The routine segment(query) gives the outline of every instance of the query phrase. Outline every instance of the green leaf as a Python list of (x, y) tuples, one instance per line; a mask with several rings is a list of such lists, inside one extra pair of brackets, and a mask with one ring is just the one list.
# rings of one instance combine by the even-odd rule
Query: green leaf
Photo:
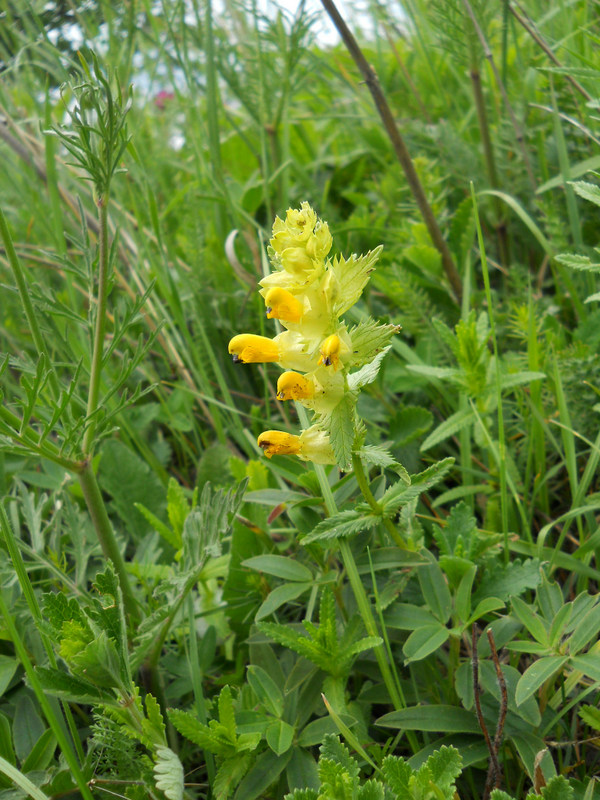
[(143, 515), (152, 528), (158, 532), (167, 543), (177, 550), (181, 547), (181, 540), (167, 525), (141, 503), (133, 503), (134, 507)]
[(561, 775), (562, 776), (556, 776), (550, 779), (545, 787), (542, 788), (541, 793), (543, 800), (573, 800), (574, 794), (574, 790), (565, 777)]
[(390, 789), (400, 798), (412, 796), (410, 785), (410, 780), (413, 774), (413, 770), (410, 766), (403, 758), (394, 756), (388, 756), (383, 760), (382, 767), (382, 773)]
[(330, 414), (328, 427), (331, 445), (338, 465), (344, 471), (350, 471), (351, 460), (355, 434), (356, 401), (358, 396), (351, 392), (346, 392)]
[(384, 446), (377, 446), (367, 445), (358, 450), (357, 454), (365, 463), (374, 465), (383, 468), (389, 468), (397, 472), (401, 479), (408, 485), (410, 485), (410, 477), (403, 465), (396, 461), (389, 451)]
[(555, 260), (569, 268), (581, 271), (600, 272), (600, 264), (591, 262), (591, 260), (588, 256), (575, 254), (560, 254), (555, 256)]
[(307, 591), (311, 590), (313, 586), (313, 581), (306, 583), (292, 583), (279, 586), (272, 590), (268, 595), (257, 611), (255, 618), (257, 622), (269, 616), (276, 610), (283, 605), (297, 598)]
[(361, 366), (370, 362), (390, 344), (392, 337), (398, 332), (399, 326), (380, 324), (370, 319), (360, 323), (349, 331), (352, 343), (352, 358), (350, 362), (351, 366)]
[(430, 770), (433, 782), (437, 786), (446, 794), (452, 789), (453, 793), (455, 779), (460, 775), (462, 766), (462, 759), (459, 751), (454, 747), (443, 746), (429, 756), (426, 763), (427, 768)]
[(461, 622), (466, 623), (469, 617), (471, 610), (471, 592), (477, 569), (477, 565), (473, 564), (467, 568), (467, 569), (459, 583), (454, 602), (457, 616)]
[(385, 514), (390, 516), (403, 506), (411, 501), (443, 479), (454, 463), (454, 458), (446, 458), (432, 465), (421, 473), (411, 476), (411, 483), (409, 487), (398, 482), (389, 488), (384, 494), (380, 502)]
[(438, 622), (414, 630), (408, 638), (403, 647), (403, 651), (405, 658), (405, 664), (421, 660), (425, 658), (440, 647), (449, 638), (450, 634), (449, 630)]
[(517, 559), (506, 566), (498, 561), (491, 561), (487, 564), (480, 583), (475, 593), (474, 603), (487, 597), (495, 597), (505, 601), (512, 597), (518, 596), (528, 589), (535, 589), (541, 581), (539, 559), (527, 559), (522, 562)]
[(423, 555), (430, 562), (426, 565), (421, 567), (417, 570), (417, 575), (423, 596), (427, 605), (435, 617), (442, 623), (447, 623), (450, 618), (452, 610), (452, 598), (447, 583), (446, 579), (433, 555), (428, 551), (423, 551)]
[(303, 582), (307, 582), (312, 581), (313, 577), (311, 571), (303, 564), (292, 558), (273, 554), (266, 554), (252, 557), (243, 561), (241, 565), (285, 580)]
[(469, 426), (473, 424), (476, 420), (476, 416), (474, 410), (470, 407), (457, 411), (442, 422), (427, 438), (422, 444), (420, 450), (424, 452)]
[(578, 713), (584, 723), (595, 730), (600, 731), (600, 709), (590, 705), (585, 705), (580, 707)]
[(271, 722), (267, 728), (266, 733), (266, 740), (268, 745), (276, 755), (281, 755), (289, 750), (292, 744), (294, 736), (294, 728), (285, 721), (278, 719)]
[(18, 667), (18, 663), (16, 659), (10, 656), (0, 655), (0, 697), (2, 696), (8, 687)]
[(282, 755), (277, 755), (271, 751), (267, 751), (259, 756), (255, 763), (240, 784), (234, 796), (234, 800), (255, 800), (269, 788), (277, 779), (281, 773), (286, 767), (291, 757), (291, 750), (288, 751)]
[(550, 678), (569, 660), (568, 657), (556, 656), (548, 656), (540, 659), (532, 664), (523, 674), (517, 685), (515, 697), (517, 705), (520, 705), (538, 689), (544, 682)]
[(247, 674), (248, 682), (258, 699), (269, 713), (276, 717), (280, 717), (283, 711), (284, 699), (281, 691), (273, 679), (269, 676), (267, 672), (259, 666), (251, 664), (247, 669)]
[(527, 629), (531, 635), (535, 638), (537, 642), (547, 647), (549, 646), (548, 631), (544, 623), (541, 618), (537, 616), (531, 608), (518, 597), (512, 597), (512, 607), (513, 613)]
[(422, 607), (411, 604), (396, 602), (386, 613), (384, 617), (385, 625), (402, 630), (415, 630), (422, 627), (428, 626), (432, 626), (438, 622), (427, 607)]
[(330, 266), (339, 287), (339, 291), (335, 296), (333, 304), (333, 312), (338, 317), (344, 313), (357, 302), (374, 269), (384, 246), (381, 245), (361, 256), (353, 254), (347, 259), (340, 255), (335, 256)]
[(363, 531), (369, 530), (381, 521), (381, 517), (355, 510), (347, 510), (327, 518), (319, 523), (312, 532), (303, 537), (300, 543), (303, 545), (307, 545), (317, 541), (330, 541), (338, 538), (347, 537)]
[(600, 658), (597, 652), (591, 652), (578, 656), (573, 656), (571, 659), (571, 664), (574, 669), (582, 672), (593, 680), (600, 682)]
[[(294, 746), (291, 758), (286, 769), (286, 774), (288, 786), (293, 790), (315, 791), (314, 800), (316, 800), (318, 790), (320, 786), (317, 765), (315, 760), (311, 753), (299, 746)], [(323, 739), (319, 739), (314, 743), (319, 743)]]
[[(38, 788), (31, 780), (15, 767), (7, 761), (0, 757), (0, 773), (4, 774), (10, 780), (12, 785), (18, 787), (30, 797), (34, 800), (50, 800), (47, 795)], [(16, 796), (22, 799), (23, 795), (19, 791)], [(14, 797), (15, 795), (11, 793), (10, 797)]]
[(376, 725), (397, 729), (450, 732), (480, 733), (480, 728), (474, 714), (460, 707), (444, 705), (424, 705), (410, 707), (389, 713), (376, 720)]
[(153, 771), (154, 772), (156, 788), (164, 793), (168, 800), (182, 800), (184, 789), (184, 774), (183, 767), (177, 755), (168, 747), (159, 746), (155, 750), (155, 763)]
[(577, 654), (596, 637), (600, 629), (600, 603), (597, 603), (578, 623), (571, 637), (568, 642), (569, 652), (573, 655)]
[(229, 758), (223, 761), (215, 776), (212, 788), (216, 800), (225, 800), (230, 797), (233, 790), (240, 782), (250, 766), (251, 758), (249, 754), (243, 754), (233, 758)]
[(56, 736), (51, 729), (46, 729), (42, 734), (22, 764), (21, 769), (23, 773), (27, 773), (46, 769), (53, 757), (56, 750), (57, 744)]
[(372, 361), (366, 364), (359, 370), (347, 376), (347, 383), (350, 391), (357, 391), (375, 380), (379, 372), (383, 358), (391, 348), (391, 345), (382, 350)]
[(599, 206), (600, 206), (600, 187), (591, 183), (583, 181), (577, 181), (575, 182), (570, 182), (576, 193), (581, 197)]
[(20, 761), (25, 761), (46, 729), (41, 719), (31, 698), (26, 694), (22, 694), (18, 699), (15, 708), (15, 714), (13, 722), (13, 729), (12, 733), (15, 752)]
[(429, 410), (419, 406), (405, 406), (400, 408), (393, 418), (390, 427), (390, 438), (393, 439), (395, 447), (404, 447), (426, 433), (431, 427), (433, 423), (433, 416)]

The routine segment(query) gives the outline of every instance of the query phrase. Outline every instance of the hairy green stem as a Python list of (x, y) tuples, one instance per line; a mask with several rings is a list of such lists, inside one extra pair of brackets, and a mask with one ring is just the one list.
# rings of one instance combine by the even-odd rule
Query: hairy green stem
[(354, 474), (362, 494), (369, 505), (376, 514), (382, 516), (382, 521), (396, 545), (406, 550), (406, 545), (395, 525), (389, 517), (384, 517), (382, 513), (382, 508), (375, 498), (371, 491), (363, 466), (362, 461), (359, 455), (353, 454), (352, 461)]
[(130, 584), (124, 560), (119, 548), (113, 529), (108, 516), (105, 504), (90, 461), (88, 459), (84, 464), (78, 475), (81, 488), (99, 541), (104, 554), (112, 563), (118, 576), (125, 608), (132, 624), (139, 620), (139, 609)]
[(99, 220), (98, 285), (98, 293), (94, 333), (93, 349), (86, 415), (88, 419), (88, 426), (84, 435), (83, 444), (83, 453), (88, 456), (93, 448), (95, 421), (89, 418), (98, 410), (98, 404), (103, 357), (106, 322), (108, 272), (108, 196), (104, 195), (98, 200)]

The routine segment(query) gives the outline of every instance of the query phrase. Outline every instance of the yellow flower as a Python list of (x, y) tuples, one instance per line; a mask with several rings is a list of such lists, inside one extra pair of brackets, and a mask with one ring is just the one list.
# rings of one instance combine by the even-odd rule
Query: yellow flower
[(316, 426), (312, 426), (302, 432), (300, 436), (276, 430), (272, 430), (261, 433), (257, 440), (258, 446), (262, 448), (266, 456), (270, 458), (274, 455), (296, 455), (303, 460), (321, 464), (335, 464), (336, 460), (327, 434)]
[(299, 400), (311, 398), (314, 394), (314, 384), (306, 377), (293, 371), (288, 371), (280, 375), (277, 384), (277, 398), (280, 400)]
[(267, 318), (275, 318), (283, 321), (294, 322), (299, 322), (304, 312), (303, 304), (290, 292), (282, 288), (273, 288), (268, 290), (264, 298), (267, 308)]
[(266, 337), (253, 334), (240, 334), (233, 337), (229, 343), (229, 352), (232, 356), (235, 363), (254, 363), (277, 362), (279, 359), (279, 347), (275, 341)]
[(334, 370), (338, 369), (340, 365), (339, 357), (342, 344), (340, 337), (336, 334), (332, 334), (323, 341), (319, 350), (321, 356), (319, 359), (318, 364), (327, 367), (332, 366)]
[(260, 434), (257, 441), (259, 447), (262, 448), (266, 456), (270, 458), (274, 455), (298, 454), (301, 448), (301, 444), (299, 436), (276, 430), (270, 430)]

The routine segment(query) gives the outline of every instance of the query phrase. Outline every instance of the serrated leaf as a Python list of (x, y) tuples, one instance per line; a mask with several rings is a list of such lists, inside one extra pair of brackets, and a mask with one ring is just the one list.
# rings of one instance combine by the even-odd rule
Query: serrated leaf
[(183, 767), (178, 757), (170, 748), (160, 746), (155, 749), (155, 764), (153, 769), (156, 787), (165, 794), (168, 800), (182, 800), (184, 787), (184, 774)]
[(496, 597), (505, 601), (511, 597), (521, 595), (525, 590), (537, 588), (541, 579), (538, 559), (528, 559), (522, 562), (517, 559), (506, 566), (497, 562), (491, 562), (487, 565), (480, 584), (475, 593), (474, 602), (477, 602), (486, 597)]
[(545, 787), (542, 788), (541, 793), (543, 800), (573, 800), (574, 794), (574, 790), (565, 777), (561, 775), (562, 776), (556, 776), (550, 779)]
[(387, 756), (382, 763), (382, 772), (388, 786), (398, 797), (411, 797), (410, 784), (410, 779), (413, 773), (412, 767), (402, 758), (394, 756)]
[(584, 705), (577, 712), (585, 724), (594, 729), (600, 732), (600, 709), (590, 705)]
[(111, 692), (98, 687), (86, 680), (52, 668), (36, 667), (35, 671), (44, 691), (65, 700), (86, 704), (95, 704), (118, 705), (115, 695)]
[(334, 274), (340, 290), (333, 304), (333, 313), (338, 317), (354, 305), (359, 298), (373, 270), (383, 248), (381, 245), (361, 256), (353, 254), (347, 259), (340, 255), (336, 256), (331, 264), (330, 268)]
[(600, 264), (592, 262), (588, 256), (576, 254), (560, 254), (555, 256), (555, 260), (569, 268), (581, 271), (600, 272)]
[(346, 472), (350, 469), (355, 433), (356, 402), (357, 398), (354, 393), (346, 392), (341, 400), (330, 413), (328, 427), (331, 442), (337, 465)]
[(411, 501), (443, 479), (454, 463), (454, 458), (446, 458), (432, 465), (422, 472), (412, 476), (410, 486), (404, 486), (397, 482), (384, 493), (380, 504), (383, 508), (384, 514), (389, 516), (394, 513), (402, 506)]
[(386, 347), (370, 362), (357, 371), (348, 375), (347, 380), (349, 391), (356, 391), (369, 384), (375, 380), (380, 369), (382, 360), (391, 348), (391, 345)]
[(349, 536), (364, 531), (369, 530), (381, 521), (381, 517), (368, 514), (364, 512), (352, 510), (346, 510), (324, 520), (317, 525), (311, 533), (306, 535), (300, 542), (303, 545), (307, 545), (317, 541), (328, 541)]
[(400, 326), (379, 324), (374, 320), (370, 319), (360, 323), (349, 331), (352, 343), (352, 357), (349, 362), (350, 366), (360, 367), (373, 361), (377, 355), (389, 345), (392, 337), (398, 332)]
[(233, 790), (239, 783), (247, 772), (250, 764), (251, 756), (248, 754), (243, 754), (235, 758), (226, 759), (220, 766), (215, 776), (212, 788), (216, 800), (225, 800), (230, 797)]
[(385, 447), (381, 446), (366, 445), (357, 451), (357, 455), (366, 463), (372, 464), (380, 467), (393, 469), (406, 484), (410, 485), (411, 480), (407, 471), (391, 454)]
[[(600, 206), (600, 187), (594, 184), (584, 181), (570, 182), (575, 192), (581, 197), (599, 206)], [(596, 77), (597, 79), (597, 72)]]
[(536, 380), (544, 380), (546, 377), (545, 373), (532, 371), (521, 371), (517, 373), (509, 373), (501, 376), (500, 385), (502, 389), (507, 389), (516, 387), (524, 384), (528, 384)]
[(461, 774), (462, 758), (459, 751), (454, 747), (442, 746), (440, 749), (430, 755), (427, 760), (426, 765), (431, 773), (433, 782), (438, 786), (446, 793), (450, 788), (454, 786), (455, 779)]

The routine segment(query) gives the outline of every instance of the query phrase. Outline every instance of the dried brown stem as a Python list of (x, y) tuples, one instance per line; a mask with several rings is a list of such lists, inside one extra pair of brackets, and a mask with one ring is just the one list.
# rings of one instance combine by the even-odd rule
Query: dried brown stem
[[(536, 43), (557, 67), (562, 68), (563, 66), (550, 47), (535, 29), (533, 24), (518, 13), (511, 3), (509, 3), (509, 9), (512, 14), (519, 23), (527, 32)], [(584, 97), (586, 101), (592, 100), (592, 96), (587, 91), (575, 78), (566, 73), (564, 76), (572, 87)]]
[(481, 689), (479, 685), (479, 676), (477, 646), (478, 634), (478, 628), (474, 624), (472, 632), (472, 656), (473, 686), (474, 698), (478, 722), (482, 731), (486, 745), (490, 754), (490, 761), (483, 800), (488, 800), (491, 790), (491, 783), (498, 781), (501, 774), (495, 744), (491, 739), (482, 713), (480, 697), (481, 693)]
[[(495, 779), (492, 778), (491, 763), (486, 782), (486, 789), (488, 793), (484, 793), (484, 798), (488, 796), (492, 788), (498, 788), (501, 783), (501, 772), (498, 758), (499, 754), (508, 707), (508, 699), (506, 683), (499, 660), (492, 631), (488, 628), (486, 632), (491, 650), (492, 658), (495, 668), (498, 683), (501, 695), (501, 700), (500, 711), (493, 743), (493, 748), (497, 767), (495, 773)], [(492, 787), (492, 779), (495, 786)]]
[(462, 295), (462, 283), (449, 248), (443, 236), (432, 210), (405, 143), (396, 124), (394, 117), (379, 83), (378, 77), (372, 66), (368, 63), (357, 42), (338, 11), (333, 0), (321, 0), (323, 6), (332, 20), (368, 87), (387, 134), (403, 170), (411, 191), (420, 211), (434, 246), (440, 253), (444, 270), (456, 297), (459, 302)]

